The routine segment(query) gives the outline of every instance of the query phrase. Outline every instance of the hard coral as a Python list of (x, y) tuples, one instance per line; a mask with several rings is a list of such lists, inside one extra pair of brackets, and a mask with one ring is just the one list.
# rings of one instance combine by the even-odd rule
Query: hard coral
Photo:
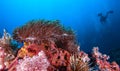
[[(58, 20), (54, 21), (37, 20), (34, 20), (27, 23), (27, 24), (21, 27), (15, 29), (13, 33), (13, 38), (19, 41), (24, 42), (22, 41), (28, 42), (28, 41), (36, 44), (40, 44), (43, 43), (49, 45), (50, 42), (53, 41), (54, 41), (56, 45), (59, 49), (60, 46), (60, 48), (68, 50), (70, 52), (72, 52), (72, 50), (67, 48), (70, 47), (72, 48), (70, 44), (69, 46), (69, 43), (73, 43), (72, 47), (75, 43), (74, 44), (75, 40), (75, 36), (72, 30), (70, 29), (66, 29), (60, 25), (59, 21)], [(73, 48), (76, 49), (76, 46)]]

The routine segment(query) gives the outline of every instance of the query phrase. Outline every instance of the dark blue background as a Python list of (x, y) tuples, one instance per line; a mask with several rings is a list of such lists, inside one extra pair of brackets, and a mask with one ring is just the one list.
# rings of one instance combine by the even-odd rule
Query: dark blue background
[[(99, 46), (101, 52), (109, 54), (111, 50), (113, 50), (117, 49), (118, 50), (114, 52), (114, 54), (111, 54), (112, 58), (113, 57), (115, 56), (115, 52), (119, 53), (120, 49), (120, 0), (0, 0), (0, 31), (2, 35), (3, 29), (3, 28), (8, 29), (6, 30), (12, 34), (12, 32), (15, 28), (20, 26), (33, 19), (42, 19), (55, 20), (57, 19), (61, 21), (61, 25), (62, 24), (67, 27), (72, 27), (72, 28), (75, 32), (77, 37), (77, 41), (78, 41), (81, 47), (81, 49), (87, 52), (91, 51), (91, 49), (95, 46)], [(97, 14), (101, 12), (101, 13), (106, 14), (107, 10), (108, 11), (113, 9), (114, 13), (108, 16), (107, 21), (105, 24), (101, 24), (97, 15)], [(118, 56), (120, 56), (119, 54)]]

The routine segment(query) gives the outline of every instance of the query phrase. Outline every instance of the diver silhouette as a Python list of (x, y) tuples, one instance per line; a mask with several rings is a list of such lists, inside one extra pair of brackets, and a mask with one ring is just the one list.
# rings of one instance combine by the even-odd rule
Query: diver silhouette
[(98, 14), (98, 15), (100, 18), (100, 22), (103, 24), (107, 22), (108, 15), (113, 13), (113, 11), (111, 10), (107, 12), (106, 15), (104, 15), (101, 13)]

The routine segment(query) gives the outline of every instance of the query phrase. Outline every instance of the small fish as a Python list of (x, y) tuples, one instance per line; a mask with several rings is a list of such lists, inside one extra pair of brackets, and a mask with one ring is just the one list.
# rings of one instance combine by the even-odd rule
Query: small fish
[(33, 41), (37, 39), (34, 37), (27, 37), (26, 40), (33, 40)]
[(64, 33), (65, 34), (61, 34), (64, 36), (68, 36), (68, 34)]

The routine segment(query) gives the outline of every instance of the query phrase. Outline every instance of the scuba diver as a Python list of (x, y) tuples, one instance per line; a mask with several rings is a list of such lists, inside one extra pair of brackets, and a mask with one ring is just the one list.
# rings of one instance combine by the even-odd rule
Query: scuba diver
[(113, 13), (113, 11), (111, 10), (107, 12), (106, 15), (104, 15), (101, 13), (98, 14), (99, 18), (100, 16), (100, 21), (102, 24), (106, 23), (108, 16), (108, 15)]

